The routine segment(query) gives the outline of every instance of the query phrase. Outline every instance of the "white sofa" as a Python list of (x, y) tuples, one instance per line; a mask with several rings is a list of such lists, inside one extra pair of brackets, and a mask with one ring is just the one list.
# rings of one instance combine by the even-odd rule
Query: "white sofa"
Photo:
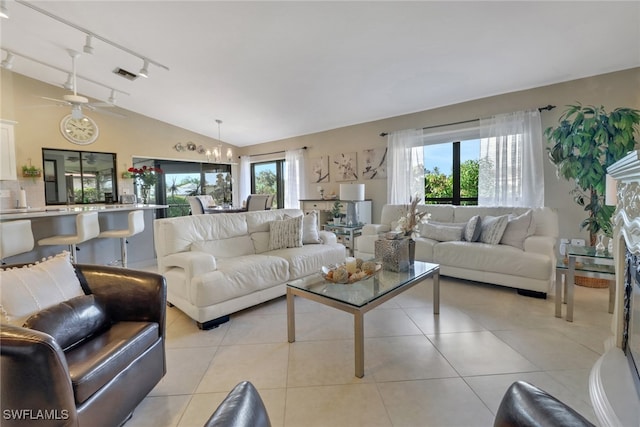
[[(532, 209), (531, 235), (523, 240), (521, 248), (505, 244), (491, 244), (467, 241), (462, 238), (449, 241), (440, 241), (421, 236), (416, 238), (416, 260), (440, 264), (440, 273), (447, 276), (517, 288), (520, 293), (541, 297), (546, 297), (554, 282), (556, 261), (556, 244), (558, 236), (558, 221), (557, 214), (549, 208)], [(428, 211), (431, 215), (429, 222), (433, 228), (436, 223), (456, 224), (463, 226), (474, 216), (479, 215), (482, 219), (488, 215), (494, 217), (511, 214), (518, 217), (530, 209), (524, 208), (490, 207), (439, 205), (419, 205), (417, 209)], [(378, 234), (395, 229), (395, 223), (402, 213), (403, 205), (385, 205), (382, 210), (381, 223), (365, 225), (361, 236), (355, 239), (355, 256), (365, 258), (375, 256), (375, 241), (379, 238)]]
[(319, 272), (323, 265), (344, 262), (346, 255), (344, 245), (338, 244), (335, 234), (314, 229), (317, 225), (315, 218), (305, 218), (305, 239), (309, 240), (308, 231), (317, 231), (318, 243), (273, 250), (269, 250), (271, 222), (289, 217), (303, 216), (302, 211), (296, 208), (239, 213), (210, 214), (158, 219), (154, 221), (155, 244), (159, 273), (165, 276), (167, 283), (167, 300), (195, 320), (201, 329), (208, 329), (226, 321), (231, 313), (269, 300), (285, 294), (287, 282)]

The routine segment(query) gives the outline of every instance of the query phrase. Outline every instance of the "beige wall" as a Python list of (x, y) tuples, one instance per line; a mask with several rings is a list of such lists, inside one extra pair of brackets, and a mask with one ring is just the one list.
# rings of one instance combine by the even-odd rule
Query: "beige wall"
[[(554, 110), (541, 113), (543, 129), (557, 124), (558, 119), (566, 105), (578, 102), (587, 105), (603, 105), (609, 110), (619, 107), (628, 107), (640, 109), (640, 67), (629, 70), (613, 73), (476, 100), (416, 113), (268, 143), (243, 148), (244, 154), (253, 154), (308, 146), (307, 154), (310, 158), (326, 155), (332, 156), (340, 153), (386, 146), (386, 138), (379, 137), (379, 133), (411, 128), (416, 128), (491, 116), (497, 114), (540, 107), (550, 104), (558, 106)], [(568, 181), (557, 179), (555, 167), (549, 160), (545, 149), (544, 157), (545, 205), (556, 209), (559, 215), (561, 237), (578, 238), (587, 238), (588, 233), (579, 230), (579, 223), (588, 216), (570, 197), (569, 192), (572, 187)], [(373, 220), (379, 220), (382, 207), (386, 201), (386, 180), (361, 180), (366, 186), (366, 197), (373, 199)], [(322, 186), (329, 192), (339, 192), (339, 184), (331, 177), (331, 182)], [(316, 184), (308, 186), (308, 196), (317, 197)]]
[[(555, 125), (565, 105), (575, 103), (603, 105), (608, 109), (619, 107), (630, 107), (640, 109), (640, 67), (629, 70), (548, 86), (481, 99), (444, 107), (303, 136), (238, 149), (234, 147), (234, 154), (256, 154), (308, 146), (307, 154), (309, 158), (355, 151), (360, 155), (361, 150), (386, 146), (386, 139), (378, 135), (383, 132), (442, 124), (553, 104), (559, 107), (554, 110), (542, 113), (543, 128)], [(2, 100), (0, 118), (18, 121), (16, 132), (18, 166), (26, 163), (29, 157), (35, 165), (41, 166), (41, 147), (68, 149), (78, 148), (61, 137), (58, 121), (69, 112), (59, 107), (23, 108), (31, 105), (47, 105), (39, 96), (59, 98), (66, 92), (62, 89), (2, 69)], [(203, 161), (203, 157), (190, 152), (178, 153), (172, 147), (178, 142), (192, 141), (197, 144), (217, 145), (217, 141), (128, 111), (118, 110), (129, 118), (120, 119), (105, 115), (91, 114), (100, 126), (101, 137), (89, 148), (94, 151), (117, 152), (119, 169), (129, 165), (133, 156)], [(587, 233), (579, 231), (579, 224), (586, 215), (569, 197), (571, 186), (567, 181), (557, 179), (554, 166), (549, 162), (545, 150), (545, 204), (558, 210), (560, 218), (560, 230), (563, 237), (586, 237)], [(373, 220), (379, 220), (381, 208), (386, 201), (386, 180), (375, 179), (359, 181), (366, 184), (366, 197), (373, 199)], [(339, 184), (332, 177), (330, 182), (323, 185), (327, 193), (339, 191)], [(308, 197), (318, 197), (315, 184), (307, 186)], [(20, 182), (33, 188), (32, 194), (38, 194), (40, 183)], [(265, 160), (263, 156), (254, 160)]]

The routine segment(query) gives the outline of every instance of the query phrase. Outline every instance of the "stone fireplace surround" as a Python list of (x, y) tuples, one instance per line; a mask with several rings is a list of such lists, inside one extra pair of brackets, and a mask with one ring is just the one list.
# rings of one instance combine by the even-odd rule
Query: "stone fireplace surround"
[(613, 335), (605, 343), (605, 353), (601, 356), (592, 369), (589, 380), (589, 390), (593, 408), (602, 426), (640, 426), (640, 393), (634, 383), (633, 372), (623, 351), (624, 314), (625, 262), (627, 251), (640, 256), (640, 150), (633, 151), (607, 169), (608, 173), (617, 181), (617, 206), (613, 217), (614, 229), (614, 255), (616, 274), (615, 304), (611, 327)]

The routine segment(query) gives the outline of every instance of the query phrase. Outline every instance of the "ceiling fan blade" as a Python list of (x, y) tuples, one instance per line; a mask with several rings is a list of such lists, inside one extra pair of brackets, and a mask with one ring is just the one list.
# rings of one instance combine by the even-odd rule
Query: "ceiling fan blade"
[(52, 98), (41, 96), (42, 99), (50, 101), (59, 103), (63, 105), (71, 105), (69, 102), (64, 100)]
[(119, 118), (127, 118), (127, 116), (116, 112), (105, 110), (104, 110), (100, 108), (95, 108), (95, 107), (91, 110), (97, 113), (111, 116)]
[(115, 105), (107, 102), (94, 102), (87, 104), (92, 107), (97, 107), (108, 108), (115, 107)]

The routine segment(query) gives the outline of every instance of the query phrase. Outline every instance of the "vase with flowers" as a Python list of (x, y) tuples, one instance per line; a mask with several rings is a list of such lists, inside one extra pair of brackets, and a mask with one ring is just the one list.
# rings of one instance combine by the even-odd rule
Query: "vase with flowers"
[(161, 168), (153, 167), (149, 167), (145, 165), (140, 168), (132, 167), (128, 169), (129, 176), (134, 179), (135, 183), (140, 186), (140, 194), (143, 204), (148, 204), (150, 188), (156, 184), (158, 179), (158, 174), (164, 173)]
[(406, 238), (412, 238), (419, 234), (419, 224), (427, 223), (431, 215), (425, 211), (418, 211), (417, 207), (419, 199), (416, 195), (410, 199), (410, 204), (403, 207), (401, 215), (397, 222), (396, 230), (402, 233)]

